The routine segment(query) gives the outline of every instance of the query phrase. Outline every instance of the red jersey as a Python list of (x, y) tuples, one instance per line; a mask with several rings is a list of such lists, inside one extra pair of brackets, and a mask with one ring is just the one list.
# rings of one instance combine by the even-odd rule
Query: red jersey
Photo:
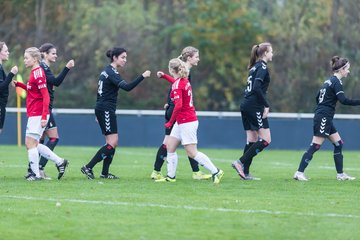
[(46, 120), (49, 113), (49, 100), (50, 102), (49, 94), (47, 88), (46, 77), (43, 69), (39, 66), (31, 71), (29, 79), (26, 85), (18, 82), (16, 85), (25, 89), (27, 92), (26, 104), (27, 114), (28, 117), (35, 116), (42, 116), (41, 120)]
[[(174, 112), (173, 113), (174, 117), (179, 125), (180, 124), (196, 121), (197, 119), (195, 108), (193, 104), (192, 92), (192, 88), (190, 83), (187, 79), (183, 78), (180, 78), (174, 81), (172, 85), (172, 90), (170, 94), (170, 96), (172, 100), (175, 104)], [(166, 78), (170, 76), (168, 76), (163, 77)], [(177, 112), (175, 109), (179, 109)], [(176, 106), (179, 105), (181, 106)]]

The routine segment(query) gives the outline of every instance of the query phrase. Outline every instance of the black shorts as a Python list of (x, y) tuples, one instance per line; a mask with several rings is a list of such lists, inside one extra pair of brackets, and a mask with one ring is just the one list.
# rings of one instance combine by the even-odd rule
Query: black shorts
[(326, 117), (322, 115), (315, 115), (313, 121), (313, 135), (315, 136), (322, 137), (326, 138), (333, 134), (337, 132), (337, 130), (333, 124), (333, 119), (329, 117)]
[(242, 119), (244, 130), (258, 130), (262, 128), (267, 129), (269, 128), (268, 118), (263, 119), (262, 117), (263, 113), (263, 111), (241, 111)]
[(0, 129), (3, 129), (4, 124), (5, 120), (6, 110), (5, 104), (0, 104)]
[[(174, 106), (172, 105), (170, 105), (166, 108), (165, 113), (165, 123), (169, 121), (171, 118), (173, 112)], [(172, 129), (174, 124), (170, 127), (172, 128), (165, 128), (165, 135), (170, 135)]]
[(45, 131), (55, 128), (57, 128), (57, 127), (54, 116), (53, 115), (52, 111), (50, 111), (50, 114), (48, 123), (45, 129)]
[(114, 111), (107, 111), (99, 110), (95, 109), (95, 114), (97, 119), (103, 135), (116, 134), (117, 132), (117, 120), (116, 115)]

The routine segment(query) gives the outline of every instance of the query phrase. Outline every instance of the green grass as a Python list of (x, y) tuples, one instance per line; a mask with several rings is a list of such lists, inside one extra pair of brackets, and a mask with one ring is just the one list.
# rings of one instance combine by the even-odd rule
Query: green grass
[[(28, 182), (23, 179), (27, 168), (27, 154), (25, 147), (7, 146), (0, 146), (0, 240), (11, 239), (358, 239), (360, 235), (360, 191), (360, 185), (358, 180), (346, 182), (337, 181), (331, 151), (321, 151), (316, 154), (305, 174), (312, 179), (308, 182), (298, 182), (291, 179), (302, 155), (302, 151), (264, 151), (253, 161), (252, 174), (263, 179), (259, 181), (240, 181), (230, 165), (233, 159), (238, 158), (242, 150), (228, 150), (202, 149), (225, 173), (220, 186), (214, 186), (211, 181), (192, 181), (190, 167), (182, 149), (177, 150), (180, 156), (176, 183), (155, 183), (149, 179), (156, 152), (156, 148), (118, 148), (110, 170), (115, 174), (120, 176), (121, 180), (88, 180), (81, 174), (80, 169), (96, 152), (98, 148), (82, 147), (57, 147), (56, 152), (70, 160), (69, 170), (61, 181), (56, 180), (35, 182)], [(345, 151), (345, 171), (360, 179), (359, 151)], [(57, 172), (51, 161), (47, 167), (47, 174), (55, 178)], [(93, 169), (97, 177), (100, 173), (101, 163)], [(60, 207), (55, 206), (57, 202), (61, 203)], [(162, 173), (167, 171), (165, 165)]]

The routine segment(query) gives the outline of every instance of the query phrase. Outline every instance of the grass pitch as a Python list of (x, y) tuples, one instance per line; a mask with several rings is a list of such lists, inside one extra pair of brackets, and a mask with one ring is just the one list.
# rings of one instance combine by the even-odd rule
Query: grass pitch
[[(214, 186), (211, 181), (199, 181), (191, 179), (191, 169), (183, 149), (178, 149), (179, 161), (176, 183), (156, 183), (149, 179), (157, 149), (153, 148), (118, 148), (109, 172), (119, 176), (121, 180), (86, 179), (79, 168), (90, 160), (98, 148), (84, 147), (68, 147), (58, 146), (55, 152), (68, 159), (70, 163), (69, 170), (62, 180), (28, 182), (23, 179), (27, 168), (27, 154), (25, 147), (7, 146), (0, 146), (0, 240), (11, 239), (358, 239), (360, 235), (360, 183), (360, 152), (344, 151), (345, 172), (358, 178), (354, 181), (341, 182), (337, 180), (331, 151), (321, 151), (316, 154), (305, 174), (312, 179), (308, 182), (293, 181), (292, 177), (297, 168), (303, 152), (266, 150), (254, 159), (251, 171), (254, 176), (261, 177), (262, 181), (241, 181), (230, 165), (233, 160), (239, 157), (241, 150), (229, 150), (199, 149), (209, 156), (218, 167), (224, 170), (225, 174), (219, 186)], [(52, 162), (48, 162), (46, 173), (55, 179), (57, 172)], [(98, 164), (94, 170), (95, 176), (99, 176), (102, 164)], [(166, 174), (166, 163), (163, 168), (163, 174)]]

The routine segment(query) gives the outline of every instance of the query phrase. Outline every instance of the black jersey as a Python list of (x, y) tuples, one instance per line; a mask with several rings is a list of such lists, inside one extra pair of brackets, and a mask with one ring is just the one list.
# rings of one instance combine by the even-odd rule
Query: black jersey
[(44, 62), (41, 62), (40, 65), (43, 70), (44, 70), (46, 77), (47, 86), (49, 94), (50, 100), (49, 107), (50, 111), (53, 107), (54, 95), (55, 90), (55, 86), (57, 87), (61, 85), (61, 84), (65, 78), (66, 74), (68, 73), (70, 69), (66, 67), (64, 67), (64, 68), (60, 74), (56, 77), (54, 75), (51, 71), (49, 66)]
[(115, 111), (116, 109), (118, 92), (119, 88), (120, 88), (126, 91), (130, 91), (138, 85), (138, 84), (145, 78), (141, 75), (131, 82), (129, 83), (122, 79), (120, 75), (117, 70), (110, 65), (107, 65), (101, 73), (98, 82), (98, 88), (96, 105), (95, 109), (106, 111)]
[(266, 95), (268, 87), (270, 83), (270, 77), (267, 66), (266, 62), (261, 60), (255, 63), (253, 67), (249, 71), (249, 73), (247, 81), (247, 85), (245, 90), (244, 99), (241, 104), (241, 110), (259, 110), (263, 111), (264, 107), (270, 107), (266, 99)]
[(346, 98), (343, 90), (342, 81), (337, 78), (336, 76), (333, 76), (329, 78), (331, 79), (326, 80), (319, 91), (316, 98), (317, 106), (315, 110), (315, 114), (319, 114), (328, 117), (333, 117), (335, 113), (335, 109), (337, 101), (339, 100), (342, 104), (347, 105), (360, 105), (360, 100), (354, 100), (348, 99)]
[(7, 104), (9, 93), (9, 84), (14, 76), (15, 75), (11, 72), (10, 72), (7, 77), (3, 69), (2, 64), (0, 64), (0, 104), (4, 106)]

